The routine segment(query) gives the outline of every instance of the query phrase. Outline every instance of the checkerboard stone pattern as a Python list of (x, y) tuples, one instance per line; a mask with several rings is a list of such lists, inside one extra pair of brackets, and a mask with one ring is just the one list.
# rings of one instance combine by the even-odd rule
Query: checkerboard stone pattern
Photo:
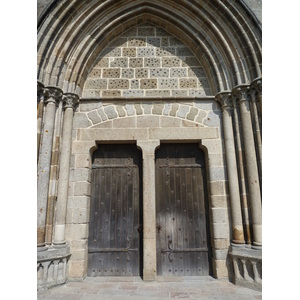
[(158, 27), (146, 24), (132, 28), (127, 31), (112, 41), (99, 55), (93, 68), (90, 72), (83, 89), (83, 98), (116, 97), (133, 98), (142, 97), (183, 97), (187, 96), (198, 97), (211, 95), (209, 84), (204, 70), (197, 59), (188, 47), (175, 37)]

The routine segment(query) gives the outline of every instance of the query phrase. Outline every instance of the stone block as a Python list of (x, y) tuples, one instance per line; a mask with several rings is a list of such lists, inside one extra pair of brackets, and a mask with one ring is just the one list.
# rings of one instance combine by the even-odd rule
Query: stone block
[(90, 197), (88, 196), (79, 196), (81, 197), (75, 196), (77, 197), (69, 197), (68, 200), (68, 209), (73, 209), (78, 208), (89, 209), (90, 207)]
[(90, 182), (75, 182), (75, 187), (74, 196), (90, 196), (91, 192), (91, 186)]
[(148, 68), (136, 68), (135, 71), (135, 77), (138, 78), (148, 78)]
[(213, 195), (224, 195), (225, 193), (225, 181), (210, 181), (210, 194)]
[(197, 80), (192, 78), (188, 78), (188, 79), (183, 78), (179, 80), (180, 84), (180, 88), (197, 88)]
[(182, 127), (199, 127), (199, 124), (189, 121), (185, 120), (182, 120)]
[(85, 84), (84, 88), (87, 89), (107, 89), (107, 80), (105, 79), (98, 79), (88, 78)]
[(161, 127), (180, 127), (181, 123), (181, 120), (177, 118), (169, 117), (161, 117)]
[(176, 78), (163, 78), (158, 80), (159, 84), (158, 88), (159, 87), (161, 89), (177, 89), (178, 87), (178, 79)]
[(135, 79), (134, 79), (130, 81), (130, 88), (133, 89), (139, 89), (139, 80)]
[(159, 57), (164, 57), (171, 56), (175, 55), (176, 52), (175, 47), (162, 47), (154, 49), (156, 50), (156, 56)]
[(135, 115), (135, 111), (134, 106), (133, 104), (127, 104), (126, 103), (125, 108), (127, 112), (127, 115), (130, 116), (131, 116)]
[(103, 90), (102, 93), (102, 97), (120, 97), (121, 95), (121, 91), (119, 90)]
[(75, 168), (89, 168), (90, 166), (90, 156), (87, 152), (87, 154), (79, 154), (75, 155)]
[(151, 57), (155, 56), (155, 48), (143, 47), (139, 48), (137, 48), (137, 57)]
[(170, 77), (187, 77), (187, 68), (171, 68), (170, 71)]
[(143, 67), (143, 58), (130, 58), (129, 61), (129, 67), (132, 68)]
[(197, 108), (193, 107), (191, 107), (189, 113), (187, 115), (187, 119), (193, 121), (195, 118), (199, 111)]
[[(87, 272), (87, 260), (79, 261), (74, 261), (70, 260), (69, 265), (69, 270), (68, 277), (71, 279), (82, 279), (86, 276)], [(72, 260), (72, 255), (71, 258)]]
[(160, 58), (146, 57), (144, 59), (144, 67), (160, 67), (161, 62)]
[(67, 218), (67, 223), (78, 224), (84, 224), (89, 222), (90, 213), (90, 209), (80, 208), (73, 208), (75, 209), (71, 209), (71, 215), (68, 221), (68, 219)]
[(161, 46), (164, 47), (170, 46), (169, 39), (168, 37), (162, 37), (161, 40)]
[(87, 141), (93, 141), (97, 140), (106, 141), (114, 141), (118, 140), (122, 141), (127, 140), (145, 140), (149, 138), (148, 134), (148, 130), (144, 128), (132, 129), (110, 129), (102, 128), (104, 129), (98, 128), (91, 128), (93, 129), (85, 130), (79, 130), (79, 133), (80, 139)]
[(80, 261), (87, 260), (88, 253), (88, 249), (82, 249), (78, 250), (73, 250), (72, 253), (72, 261)]
[(192, 68), (188, 68), (188, 76), (191, 77), (196, 77), (200, 78), (202, 77), (206, 77), (206, 74), (203, 68), (201, 67), (190, 67)]
[(215, 110), (217, 106), (215, 100), (195, 100), (194, 103), (195, 107), (196, 107), (203, 110)]
[(143, 36), (141, 37), (148, 36), (155, 36), (155, 27), (138, 27), (138, 36)]
[(171, 108), (171, 104), (170, 103), (166, 103), (165, 106), (164, 111), (163, 109), (163, 114), (166, 115), (168, 115)]
[(201, 66), (197, 58), (193, 56), (194, 57), (183, 57), (182, 66), (183, 67), (199, 67)]
[(101, 107), (102, 107), (102, 102), (98, 101), (96, 102), (80, 102), (79, 107), (80, 112), (88, 112), (92, 110), (97, 109)]
[(70, 241), (70, 247), (71, 251), (82, 250), (87, 250), (88, 248), (88, 240), (86, 239), (82, 239), (78, 240), (74, 240)]
[[(92, 79), (95, 78), (100, 78), (101, 76), (101, 69), (96, 69), (96, 68), (94, 69), (90, 72), (88, 76), (88, 80), (92, 78)], [(86, 84), (85, 82), (85, 87), (87, 87)]]
[(92, 128), (112, 128), (112, 121), (107, 121), (103, 122), (93, 126)]
[(211, 208), (227, 208), (227, 198), (224, 194), (223, 196), (212, 195), (211, 197), (210, 195), (211, 201)]
[(213, 223), (228, 223), (228, 214), (226, 209), (222, 208), (213, 208), (212, 207), (211, 212), (212, 219), (211, 219)]
[(169, 116), (176, 116), (176, 113), (179, 107), (179, 104), (175, 103), (173, 105), (172, 103), (172, 107), (169, 114), (171, 115)]
[(84, 181), (90, 182), (91, 181), (91, 177), (90, 170), (86, 168), (78, 168), (76, 169), (70, 170), (70, 175), (69, 179), (71, 182)]
[(224, 160), (222, 155), (220, 154), (209, 154), (208, 159), (208, 163), (209, 167), (223, 167), (224, 165)]
[(229, 239), (212, 239), (212, 243), (214, 248), (217, 249), (228, 249), (230, 245), (230, 243)]
[(159, 117), (157, 116), (140, 116), (138, 117), (137, 118), (137, 127), (144, 127), (142, 128), (149, 127), (159, 127)]
[(142, 115), (143, 113), (143, 111), (140, 104), (134, 104), (134, 107), (137, 115)]
[(217, 239), (228, 239), (230, 238), (229, 233), (229, 224), (227, 223), (212, 223), (213, 233), (213, 237)]
[(100, 91), (98, 90), (84, 90), (82, 96), (82, 98), (99, 98), (100, 96)]
[(202, 97), (206, 95), (206, 93), (204, 89), (200, 88), (196, 90), (189, 90), (189, 96), (192, 97)]
[(104, 78), (120, 78), (120, 68), (110, 68), (106, 69), (103, 69), (102, 76)]
[(128, 58), (124, 57), (120, 58), (116, 57), (118, 58), (113, 58), (112, 62), (111, 60), (110, 63), (110, 67), (127, 68), (128, 66)]
[(123, 92), (122, 90), (122, 94), (124, 97), (133, 98), (137, 97), (141, 98), (144, 97), (144, 91), (142, 90), (124, 90)]
[(170, 37), (169, 40), (170, 46), (184, 46), (183, 42), (178, 39), (175, 37)]
[(79, 154), (89, 154), (91, 149), (95, 146), (95, 142), (93, 141), (73, 141), (72, 146), (72, 154), (78, 155)]
[(110, 105), (110, 106), (105, 107), (104, 110), (107, 115), (109, 119), (113, 119), (118, 117), (118, 115), (114, 106)]
[(146, 90), (146, 96), (149, 97), (169, 97), (170, 95), (170, 91), (168, 90)]
[(151, 78), (155, 77), (153, 78), (162, 77), (169, 77), (169, 69), (167, 68), (151, 68), (150, 71), (150, 76)]
[(113, 120), (113, 127), (116, 128), (132, 128), (136, 127), (136, 118), (134, 117), (128, 117), (130, 118), (125, 118), (117, 119)]
[(109, 67), (109, 58), (107, 57), (102, 57), (95, 66), (94, 68), (105, 68)]
[(189, 112), (190, 108), (191, 107), (187, 106), (180, 105), (178, 110), (177, 112), (177, 116), (181, 118), (186, 118), (187, 113)]
[(113, 90), (116, 89), (128, 89), (129, 87), (129, 80), (127, 79), (109, 79), (109, 81), (108, 88)]
[(221, 117), (222, 113), (219, 111), (209, 111), (206, 118), (203, 122), (203, 124), (213, 127), (222, 125), (221, 124)]
[(186, 97), (188, 95), (187, 90), (183, 90), (179, 89), (181, 90), (171, 90), (171, 96), (176, 97)]
[(120, 57), (121, 55), (121, 48), (115, 47), (107, 47), (101, 52), (101, 56), (102, 55), (106, 57)]
[(210, 180), (215, 181), (222, 181), (227, 180), (227, 176), (226, 174), (225, 167), (211, 167), (210, 166), (209, 171)]
[(130, 48), (122, 48), (122, 56), (129, 57), (136, 57), (136, 48), (128, 47)]
[(101, 123), (101, 119), (97, 112), (98, 111), (93, 111), (88, 113), (88, 117), (92, 122), (94, 125), (99, 123), (100, 121)]
[(207, 116), (207, 112), (203, 111), (204, 110), (199, 110), (199, 114), (198, 115), (195, 119), (195, 121), (199, 123), (203, 123), (203, 121), (206, 117)]
[(162, 60), (162, 67), (181, 67), (181, 60), (177, 57), (163, 57)]
[(120, 118), (121, 117), (125, 117), (126, 115), (126, 113), (123, 106), (119, 105), (117, 105), (116, 108), (117, 112)]
[(176, 55), (179, 56), (189, 56), (194, 57), (194, 55), (191, 50), (187, 47), (183, 47), (185, 46), (181, 47), (176, 47)]
[(222, 140), (220, 139), (208, 140), (202, 140), (202, 145), (204, 145), (208, 150), (209, 154), (221, 154), (223, 152), (222, 145)]
[(86, 128), (91, 126), (92, 124), (92, 122), (90, 121), (85, 113), (81, 113), (77, 112), (74, 114), (73, 127), (74, 129), (81, 128)]
[(97, 111), (100, 116), (102, 120), (102, 121), (106, 121), (108, 118), (106, 114), (105, 113), (103, 108), (98, 109)]
[(157, 87), (157, 79), (141, 79), (140, 86), (141, 89), (156, 89)]
[(160, 47), (161, 45), (161, 38), (155, 37), (148, 37), (147, 40), (147, 45), (149, 46)]
[(156, 271), (156, 239), (154, 238), (152, 239), (145, 239), (143, 240), (144, 248), (144, 269), (149, 271), (150, 272)]
[(228, 278), (228, 269), (226, 265), (226, 260), (216, 260), (213, 258), (212, 260), (213, 264), (213, 268), (215, 272), (214, 272), (216, 277), (219, 278)]
[(164, 104), (159, 104), (155, 103), (153, 107), (152, 112), (154, 114), (161, 115), (162, 113), (163, 107), (164, 109)]
[(134, 69), (132, 68), (125, 68), (127, 69), (122, 69), (122, 78), (134, 78), (135, 74), (134, 76)]
[(142, 104), (142, 106), (144, 110), (144, 114), (150, 114), (152, 113), (153, 103), (146, 103)]
[(215, 259), (218, 260), (222, 260), (226, 261), (228, 253), (228, 249), (215, 249), (214, 251), (214, 255), (213, 253)]
[(87, 239), (88, 237), (88, 224), (67, 224), (66, 229), (66, 235), (68, 240), (72, 240)]

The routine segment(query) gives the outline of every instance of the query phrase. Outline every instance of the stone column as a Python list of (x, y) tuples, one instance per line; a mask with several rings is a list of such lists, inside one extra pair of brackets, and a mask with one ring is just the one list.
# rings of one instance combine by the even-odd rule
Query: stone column
[(251, 99), (253, 116), (255, 129), (255, 137), (257, 148), (259, 162), (260, 178), (260, 183), (262, 180), (261, 181), (262, 174), (262, 143), (261, 132), (260, 128), (258, 112), (257, 107), (256, 90), (252, 89), (251, 90)]
[(71, 147), (72, 139), (73, 117), (74, 109), (80, 98), (75, 94), (70, 93), (66, 93), (63, 98), (64, 104), (63, 130), (62, 135), (62, 145), (61, 150), (59, 171), (58, 190), (56, 208), (56, 213), (54, 233), (54, 239), (53, 244), (58, 245), (65, 244), (65, 229), (67, 204), (68, 192), (69, 181), (70, 165)]
[(231, 207), (232, 227), (232, 242), (235, 244), (244, 244), (245, 242), (244, 237), (242, 215), (240, 199), (240, 195), (238, 177), (238, 172), (237, 168), (235, 146), (234, 141), (232, 121), (232, 110), (231, 112), (232, 105), (231, 96), (230, 92), (223, 92), (216, 95), (216, 100), (221, 104), (222, 108), (223, 121), (223, 125), (225, 144), (225, 150), (227, 166), (229, 188), (230, 200)]
[(42, 126), (43, 113), (44, 107), (44, 86), (41, 82), (37, 82), (37, 161), (39, 157), (40, 142)]
[(51, 153), (52, 149), (54, 127), (56, 106), (62, 96), (62, 90), (56, 87), (45, 87), (45, 93), (46, 99), (44, 100), (45, 104), (44, 120), (43, 135), (42, 133), (41, 146), (39, 160), (38, 164), (37, 185), (37, 243), (38, 247), (43, 247), (45, 244), (45, 230), (46, 214), (50, 172)]
[(234, 88), (233, 92), (237, 97), (239, 101), (240, 105), (241, 118), (244, 143), (246, 164), (248, 184), (249, 188), (249, 194), (251, 206), (252, 223), (253, 231), (253, 242), (254, 246), (262, 247), (262, 214), (261, 197), (259, 179), (255, 147), (253, 131), (250, 110), (250, 106), (248, 94), (249, 89), (250, 89), (248, 85), (241, 85)]
[(251, 239), (249, 211), (248, 205), (247, 192), (245, 174), (245, 168), (244, 157), (242, 147), (241, 135), (240, 130), (240, 125), (238, 109), (235, 97), (232, 97), (233, 109), (233, 115), (234, 119), (233, 120), (235, 132), (237, 154), (238, 160), (237, 159), (238, 165), (239, 176), (240, 182), (241, 194), (242, 204), (242, 208), (244, 223), (244, 231), (245, 239), (247, 244), (251, 244)]
[(160, 144), (160, 140), (152, 140), (148, 141), (140, 140), (137, 142), (137, 146), (141, 148), (143, 153), (143, 252), (143, 279), (146, 281), (151, 281), (156, 280), (156, 271), (157, 267), (156, 262), (156, 219), (155, 196), (155, 150)]

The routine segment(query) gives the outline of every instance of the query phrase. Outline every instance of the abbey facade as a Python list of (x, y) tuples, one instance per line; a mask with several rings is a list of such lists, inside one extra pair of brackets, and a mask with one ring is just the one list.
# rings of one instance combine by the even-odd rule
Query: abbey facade
[(155, 281), (160, 276), (212, 276), (216, 278), (226, 278), (234, 283), (256, 289), (262, 289), (262, 206), (261, 201), (262, 155), (261, 128), (262, 100), (261, 1), (205, 0), (133, 0), (79, 1), (61, 0), (57, 1), (38, 1), (37, 142), (38, 169), (37, 186), (37, 273), (38, 289), (46, 288), (73, 280), (81, 280), (87, 276), (140, 276), (146, 281)]

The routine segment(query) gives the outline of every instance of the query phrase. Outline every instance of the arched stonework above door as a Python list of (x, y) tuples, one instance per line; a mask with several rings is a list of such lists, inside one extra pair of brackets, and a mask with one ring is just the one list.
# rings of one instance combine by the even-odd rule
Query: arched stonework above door
[(212, 94), (206, 74), (203, 68), (194, 54), (184, 43), (161, 28), (148, 23), (131, 28), (113, 40), (100, 54), (97, 58), (93, 68), (89, 74), (85, 83), (83, 91), (83, 97), (87, 98), (108, 97), (177, 97), (200, 97)]

